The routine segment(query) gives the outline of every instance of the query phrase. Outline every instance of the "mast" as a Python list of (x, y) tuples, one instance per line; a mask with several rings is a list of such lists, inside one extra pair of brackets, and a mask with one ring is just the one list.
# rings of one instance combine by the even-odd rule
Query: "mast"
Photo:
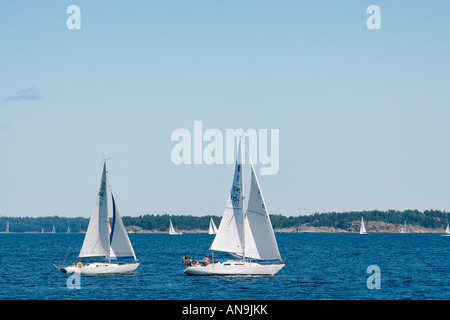
[(241, 192), (242, 196), (242, 261), (245, 261), (245, 215), (244, 202), (245, 198), (244, 191), (244, 158), (245, 160), (244, 137), (240, 135), (240, 139), (241, 159), (241, 174), (242, 188)]
[(106, 203), (106, 207), (107, 217), (106, 222), (108, 233), (108, 263), (112, 262), (111, 261), (111, 247), (110, 234), (109, 217), (108, 198), (108, 187), (107, 162), (107, 158), (104, 159), (105, 171), (105, 191)]

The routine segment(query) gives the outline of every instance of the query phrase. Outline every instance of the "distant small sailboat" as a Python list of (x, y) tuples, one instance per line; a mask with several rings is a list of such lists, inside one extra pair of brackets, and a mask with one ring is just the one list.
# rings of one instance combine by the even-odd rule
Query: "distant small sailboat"
[(366, 231), (365, 225), (364, 223), (363, 216), (361, 219), (360, 234), (368, 234)]
[[(106, 257), (108, 262), (103, 262), (85, 263), (79, 262), (75, 265), (58, 267), (63, 273), (103, 274), (122, 273), (132, 272), (139, 266), (132, 246), (115, 203), (113, 195), (111, 194), (113, 209), (113, 216), (112, 223), (109, 222), (108, 199), (107, 166), (105, 158), (100, 187), (92, 214), (82, 247), (78, 256), (79, 258), (94, 257)], [(134, 259), (134, 263), (111, 263), (111, 260), (121, 260)]]
[(447, 226), (445, 230), (445, 234), (442, 235), (444, 236), (450, 236), (450, 227), (448, 223)]
[(70, 227), (69, 225), (66, 233), (69, 234), (70, 232)]
[(209, 230), (208, 229), (208, 234), (216, 234), (217, 232), (217, 228), (215, 224), (214, 223), (213, 219), (211, 217), (210, 221)]
[(9, 229), (9, 220), (7, 220), (6, 231), (4, 232), (9, 233), (10, 232)]
[(178, 232), (174, 229), (171, 219), (169, 219), (170, 224), (169, 225), (169, 234), (172, 235), (181, 235), (182, 233), (183, 232)]
[[(196, 264), (187, 266), (183, 273), (191, 275), (274, 275), (286, 264), (282, 261), (267, 209), (253, 165), (250, 162), (252, 178), (247, 212), (244, 206), (244, 170), (243, 166), (244, 160), (244, 148), (243, 137), (241, 136), (239, 150), (236, 160), (233, 182), (226, 206), (220, 224), (210, 248), (213, 251), (227, 252), (241, 259), (234, 260), (221, 259), (205, 265)], [(261, 260), (270, 260), (267, 264), (251, 261), (248, 259)], [(279, 260), (278, 264), (272, 260)]]
[(403, 234), (407, 233), (406, 220), (402, 226), (401, 232), (399, 232)]
[(51, 234), (52, 233), (56, 233), (55, 228), (55, 226), (53, 226)]

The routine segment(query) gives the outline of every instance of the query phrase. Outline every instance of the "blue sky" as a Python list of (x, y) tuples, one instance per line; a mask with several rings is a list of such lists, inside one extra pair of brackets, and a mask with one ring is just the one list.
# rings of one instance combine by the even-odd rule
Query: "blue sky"
[[(280, 129), (280, 168), (277, 175), (259, 177), (269, 212), (294, 215), (329, 211), (407, 209), (432, 209), (450, 210), (450, 42), (450, 3), (443, 1), (139, 1), (76, 1), (1, 1), (0, 11), (0, 216), (90, 216), (98, 189), (104, 153), (108, 152), (110, 183), (122, 215), (157, 214), (222, 214), (232, 180), (233, 165), (174, 165), (170, 156), (175, 143), (170, 140), (171, 133), (178, 128), (192, 130), (195, 119), (202, 121), (204, 129)], [(381, 30), (370, 30), (366, 28), (367, 8), (371, 3), (381, 7)], [(81, 30), (68, 30), (66, 9), (73, 3), (81, 8)]]

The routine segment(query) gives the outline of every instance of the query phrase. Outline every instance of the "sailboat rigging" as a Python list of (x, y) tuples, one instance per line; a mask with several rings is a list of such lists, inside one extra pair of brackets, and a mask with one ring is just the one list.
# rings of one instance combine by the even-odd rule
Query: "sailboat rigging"
[[(284, 265), (280, 255), (270, 219), (253, 164), (250, 163), (252, 178), (247, 210), (245, 212), (244, 179), (244, 146), (243, 137), (241, 136), (238, 154), (236, 160), (233, 182), (226, 206), (218, 229), (209, 250), (229, 253), (240, 258), (240, 260), (218, 260), (206, 265), (188, 265), (184, 272), (190, 275), (275, 275)], [(266, 264), (254, 262), (248, 259), (261, 260), (278, 260), (278, 262)]]
[[(132, 246), (116, 205), (112, 194), (113, 213), (112, 226), (109, 221), (108, 198), (107, 165), (105, 158), (104, 163), (100, 187), (81, 250), (78, 256), (79, 258), (96, 257), (103, 257), (107, 258), (107, 262), (100, 262), (88, 263), (84, 265), (80, 262), (76, 265), (58, 267), (63, 273), (72, 273), (76, 272), (86, 274), (96, 274), (119, 273), (132, 272), (139, 266)], [(122, 259), (134, 259), (134, 263), (111, 263), (111, 260), (120, 260)]]

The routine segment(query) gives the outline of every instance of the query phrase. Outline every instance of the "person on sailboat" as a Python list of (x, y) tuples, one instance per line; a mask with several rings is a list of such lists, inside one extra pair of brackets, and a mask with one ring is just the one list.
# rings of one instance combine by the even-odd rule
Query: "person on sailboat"
[(210, 261), (209, 256), (207, 253), (206, 257), (204, 257), (202, 261), (203, 265), (205, 265), (205, 266), (210, 264)]
[(185, 263), (186, 267), (187, 266), (191, 265), (192, 260), (188, 258), (186, 252), (183, 258), (183, 261), (181, 262)]

